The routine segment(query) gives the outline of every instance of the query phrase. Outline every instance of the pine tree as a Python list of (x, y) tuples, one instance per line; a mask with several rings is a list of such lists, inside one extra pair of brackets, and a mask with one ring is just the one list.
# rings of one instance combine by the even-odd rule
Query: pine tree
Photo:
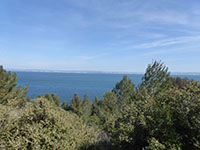
[(51, 94), (52, 97), (54, 102), (57, 106), (60, 106), (60, 97), (55, 94)]
[(5, 104), (9, 101), (8, 100), (16, 99), (14, 100), (24, 100), (28, 91), (28, 87), (27, 86), (23, 89), (19, 86), (17, 86), (17, 77), (16, 73), (11, 74), (11, 72), (6, 72), (6, 69), (5, 71), (1, 65), (0, 67), (0, 104)]
[(71, 110), (79, 115), (80, 115), (82, 110), (80, 109), (82, 109), (81, 105), (82, 107), (82, 100), (80, 96), (79, 97), (77, 93), (75, 93), (73, 98), (72, 98), (70, 102), (70, 106)]
[(99, 98), (97, 97), (96, 96), (93, 103), (96, 104), (99, 102)]
[(168, 69), (165, 65), (164, 67), (164, 63), (155, 61), (151, 64), (149, 64), (147, 68), (143, 78), (142, 77), (142, 82), (140, 88), (143, 88), (147, 90), (149, 92), (147, 93), (153, 96), (161, 90), (163, 90), (167, 88), (169, 84), (170, 78), (170, 72), (169, 74)]
[(51, 94), (47, 93), (43, 96), (45, 98), (52, 103), (54, 103), (54, 101)]
[(121, 106), (125, 104), (130, 103), (130, 102), (133, 97), (135, 92), (134, 90), (134, 86), (135, 86), (132, 82), (132, 80), (125, 75), (121, 81), (117, 83), (112, 91), (115, 93), (120, 101), (119, 105), (121, 105)]
[(82, 115), (85, 116), (90, 116), (92, 112), (92, 103), (89, 99), (88, 94), (85, 94), (82, 105)]
[(66, 101), (64, 101), (61, 106), (64, 110), (68, 111), (69, 109), (69, 107)]
[(52, 94), (46, 93), (43, 97), (47, 99), (49, 101), (57, 106), (60, 106), (60, 97), (55, 94)]

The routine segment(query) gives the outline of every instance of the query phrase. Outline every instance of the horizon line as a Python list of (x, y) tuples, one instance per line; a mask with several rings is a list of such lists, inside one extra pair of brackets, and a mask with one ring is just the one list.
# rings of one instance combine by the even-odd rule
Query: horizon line
[[(13, 72), (35, 72), (52, 73), (75, 73), (79, 74), (77, 73), (84, 74), (135, 74), (142, 75), (146, 72), (137, 72), (121, 71), (105, 71), (89, 70), (53, 70), (37, 69), (20, 69), (6, 68), (6, 70)], [(200, 75), (200, 72), (170, 72), (171, 75)]]

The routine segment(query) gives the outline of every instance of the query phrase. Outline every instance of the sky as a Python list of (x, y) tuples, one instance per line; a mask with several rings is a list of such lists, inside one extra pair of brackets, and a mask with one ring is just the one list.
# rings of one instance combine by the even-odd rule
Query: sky
[(160, 60), (164, 62), (171, 72), (200, 72), (200, 0), (0, 0), (0, 64), (9, 69), (20, 69), (59, 70), (82, 71), (136, 72), (144, 72), (148, 64), (155, 60)]

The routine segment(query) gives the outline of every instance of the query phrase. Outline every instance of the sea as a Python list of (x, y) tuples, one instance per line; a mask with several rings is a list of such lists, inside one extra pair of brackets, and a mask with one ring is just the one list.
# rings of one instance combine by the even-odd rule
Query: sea
[[(34, 98), (39, 95), (41, 96), (47, 93), (53, 94), (51, 93), (53, 93), (59, 96), (61, 100), (61, 102), (66, 101), (69, 103), (74, 94), (76, 93), (81, 97), (83, 98), (85, 94), (88, 94), (91, 101), (93, 101), (95, 97), (102, 98), (105, 92), (114, 88), (117, 82), (120, 82), (125, 74), (121, 74), (101, 73), (71, 73), (39, 72), (16, 72), (18, 77), (18, 86), (25, 87), (25, 85), (28, 85), (28, 92), (27, 96), (31, 96), (29, 97)], [(143, 75), (141, 74), (127, 74), (127, 75), (132, 81), (135, 85), (136, 86), (141, 83), (141, 80)], [(185, 78), (185, 77), (199, 81), (200, 81), (200, 75), (172, 75), (175, 76), (179, 76)]]

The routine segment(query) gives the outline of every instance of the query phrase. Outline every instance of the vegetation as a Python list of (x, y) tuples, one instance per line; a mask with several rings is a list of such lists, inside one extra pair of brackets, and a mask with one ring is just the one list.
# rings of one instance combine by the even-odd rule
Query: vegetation
[(56, 107), (46, 100), (42, 98), (38, 98), (29, 103), (27, 103), (25, 107), (19, 108), (15, 106), (16, 100), (12, 101), (7, 105), (0, 105), (1, 120), (0, 137), (1, 147), (8, 149), (26, 149), (30, 150), (48, 149), (70, 149), (74, 150), (79, 149), (82, 147), (88, 148), (86, 147), (92, 144), (98, 140), (99, 131), (91, 127), (86, 126), (82, 119), (75, 114), (70, 112), (67, 112), (60, 108)]
[(17, 78), (16, 73), (12, 74), (10, 73), (12, 72), (8, 72), (8, 73), (4, 70), (2, 66), (0, 66), (0, 104), (6, 104), (10, 99), (14, 99), (22, 101), (24, 100), (27, 93), (28, 88), (26, 87), (23, 89), (22, 89), (18, 86), (19, 87), (15, 87), (17, 86)]
[(26, 98), (27, 88), (23, 89), (16, 87), (16, 74), (12, 74), (0, 68), (0, 149), (49, 149), (103, 150), (130, 150), (134, 149), (139, 150), (196, 150), (200, 149), (200, 82), (192, 80), (171, 77), (167, 67), (161, 62), (155, 61), (147, 67), (146, 71), (142, 79), (142, 83), (136, 88), (130, 79), (126, 76), (119, 82), (116, 85), (112, 90), (105, 93), (102, 99), (95, 98), (92, 102), (86, 93), (83, 100), (75, 93), (68, 106), (67, 101), (60, 104), (60, 98), (54, 94), (46, 94), (35, 99)]

